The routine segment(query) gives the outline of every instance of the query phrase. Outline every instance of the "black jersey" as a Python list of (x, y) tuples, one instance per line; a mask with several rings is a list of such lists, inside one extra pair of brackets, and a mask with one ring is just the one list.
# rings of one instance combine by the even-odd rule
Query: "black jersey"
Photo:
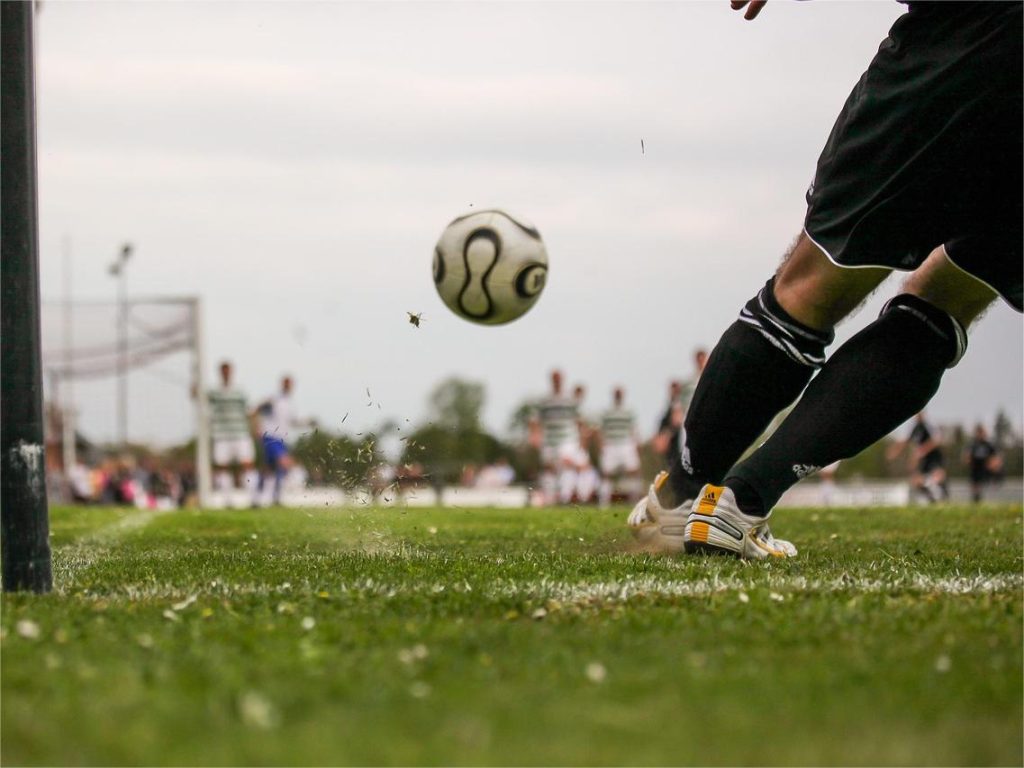
[[(927, 474), (944, 466), (944, 457), (941, 449), (936, 443), (934, 447), (920, 457), (917, 469), (918, 473)], [(937, 435), (925, 421), (918, 421), (914, 426), (907, 440), (920, 447), (933, 440), (937, 441)]]
[(923, 421), (918, 421), (914, 426), (909, 436), (909, 441), (920, 447), (933, 439), (933, 432), (929, 425)]
[(988, 472), (990, 460), (996, 455), (997, 451), (994, 445), (990, 441), (980, 438), (974, 438), (967, 448), (969, 460), (970, 470), (972, 477), (977, 476), (985, 476)]

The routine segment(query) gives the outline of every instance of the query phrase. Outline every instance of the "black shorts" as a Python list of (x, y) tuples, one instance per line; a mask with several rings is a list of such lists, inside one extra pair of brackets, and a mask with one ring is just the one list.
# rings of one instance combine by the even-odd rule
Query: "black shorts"
[(985, 465), (977, 465), (972, 463), (970, 469), (970, 479), (973, 484), (982, 484), (988, 482), (995, 476)]
[(938, 469), (944, 468), (944, 457), (941, 449), (934, 449), (919, 460), (917, 470), (917, 474), (926, 475)]
[(1024, 156), (1022, 152), (1022, 2), (932, 2), (915, 4), (897, 20), (846, 103), (819, 158), (815, 178), (807, 194), (806, 233), (837, 265), (855, 267), (878, 266), (901, 270), (915, 270), (933, 249), (943, 245), (950, 260), (994, 289), (1020, 312), (1022, 308)]

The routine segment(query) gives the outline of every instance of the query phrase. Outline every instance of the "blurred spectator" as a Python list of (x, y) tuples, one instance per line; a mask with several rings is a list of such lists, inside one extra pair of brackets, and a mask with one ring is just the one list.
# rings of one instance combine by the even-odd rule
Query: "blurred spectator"
[(515, 479), (515, 472), (506, 458), (503, 457), (498, 459), (495, 463), (483, 467), (479, 472), (476, 481), (476, 486), (482, 488), (501, 488), (510, 486)]

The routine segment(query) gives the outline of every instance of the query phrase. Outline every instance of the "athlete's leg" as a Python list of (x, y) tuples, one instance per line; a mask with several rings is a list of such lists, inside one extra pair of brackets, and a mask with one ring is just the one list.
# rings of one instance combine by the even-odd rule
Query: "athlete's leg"
[(219, 491), (226, 491), (231, 489), (231, 476), (229, 467), (219, 466), (215, 466), (213, 474), (215, 488)]
[(242, 470), (242, 487), (249, 493), (251, 502), (254, 504), (258, 497), (260, 483), (259, 479), (260, 476), (258, 470), (254, 467), (254, 458), (248, 458), (241, 466)]
[(996, 297), (990, 289), (950, 263), (942, 248), (936, 249), (906, 282), (905, 293), (888, 302), (879, 318), (836, 351), (772, 438), (730, 472), (724, 483), (733, 490), (741, 509), (750, 514), (767, 514), (790, 485), (820, 467), (856, 454), (890, 432), (924, 407), (937, 390), (944, 370), (958, 363), (966, 348), (966, 329)]
[(936, 500), (928, 486), (926, 476), (919, 470), (915, 470), (911, 478), (911, 487), (915, 494), (922, 495), (929, 504), (934, 503)]
[(541, 506), (553, 506), (557, 501), (558, 491), (557, 470), (553, 467), (549, 465), (545, 465), (541, 472), (539, 481), (540, 485), (542, 502)]
[(274, 505), (277, 506), (281, 504), (282, 492), (285, 479), (294, 465), (294, 462), (288, 450), (287, 446), (281, 443), (281, 450), (274, 467), (274, 476), (273, 499)]
[(664, 502), (668, 508), (694, 496), (705, 483), (719, 484), (727, 472), (779, 412), (795, 400), (824, 361), (824, 350), (834, 337), (833, 326), (855, 309), (889, 273), (884, 268), (846, 269), (835, 266), (809, 238), (802, 233), (772, 280), (742, 309), (739, 319), (726, 330), (711, 354), (688, 409), (680, 439), (680, 457), (671, 467)]
[(931, 473), (929, 477), (929, 481), (932, 487), (938, 490), (938, 496), (943, 501), (949, 501), (949, 492), (946, 469), (942, 466), (937, 466)]
[(567, 505), (571, 503), (577, 486), (577, 480), (578, 474), (576, 468), (569, 464), (563, 464), (558, 475), (558, 490), (557, 499), (559, 504), (563, 505)]
[(594, 501), (596, 492), (600, 482), (600, 478), (595, 468), (588, 463), (588, 464), (579, 468), (577, 472), (576, 491), (576, 497), (578, 502), (582, 504), (588, 504)]

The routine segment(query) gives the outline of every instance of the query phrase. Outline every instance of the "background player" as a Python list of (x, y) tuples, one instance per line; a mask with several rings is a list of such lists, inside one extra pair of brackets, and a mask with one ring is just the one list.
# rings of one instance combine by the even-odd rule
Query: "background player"
[(944, 454), (939, 431), (927, 422), (923, 411), (916, 415), (914, 424), (907, 438), (891, 446), (887, 454), (890, 459), (898, 457), (908, 446), (912, 446), (912, 456), (911, 485), (914, 491), (924, 496), (929, 503), (948, 500), (949, 496)]
[(674, 378), (669, 384), (669, 391), (667, 405), (658, 426), (657, 431), (651, 441), (653, 451), (663, 458), (666, 468), (669, 466), (670, 447), (674, 441), (673, 435), (678, 435), (678, 426), (673, 425), (679, 399), (683, 386), (683, 381)]
[(582, 384), (577, 384), (573, 390), (573, 399), (577, 408), (577, 419), (580, 443), (576, 456), (575, 468), (576, 474), (575, 488), (572, 495), (577, 503), (587, 504), (595, 501), (600, 485), (600, 476), (594, 462), (594, 455), (598, 433), (596, 426), (587, 417), (584, 411), (584, 405), (586, 397), (586, 387)]
[(670, 399), (667, 410), (659, 426), (659, 431), (653, 441), (653, 446), (657, 452), (665, 457), (666, 467), (679, 460), (680, 436), (683, 423), (698, 382), (707, 362), (708, 354), (705, 349), (699, 348), (694, 351), (693, 358), (694, 368), (691, 377), (685, 380), (674, 380), (670, 386)]
[(835, 478), (841, 461), (836, 461), (831, 464), (822, 468), (819, 473), (820, 481), (820, 501), (823, 506), (831, 507), (834, 501), (836, 486)]
[[(291, 376), (285, 375), (281, 380), (280, 391), (259, 405), (256, 412), (261, 434), (266, 468), (273, 481), (272, 502), (276, 505), (280, 504), (282, 483), (289, 470), (295, 465), (289, 450), (289, 442), (294, 439), (297, 424), (294, 417), (292, 400), (293, 382)], [(260, 480), (265, 482), (265, 474)]]
[(610, 503), (616, 491), (634, 495), (640, 486), (641, 466), (634, 413), (624, 406), (624, 391), (622, 387), (616, 387), (613, 391), (612, 406), (602, 414), (600, 420), (600, 465), (602, 477), (600, 496), (600, 504), (605, 507)]
[(217, 490), (225, 495), (225, 502), (230, 506), (234, 501), (232, 491), (237, 488), (247, 490), (250, 497), (249, 504), (255, 499), (258, 491), (258, 474), (254, 468), (255, 453), (246, 398), (243, 392), (233, 387), (233, 365), (228, 361), (224, 361), (219, 366), (220, 386), (208, 392), (212, 463)]
[(980, 423), (976, 425), (972, 439), (964, 451), (964, 462), (968, 465), (972, 500), (975, 503), (981, 502), (984, 486), (1000, 476), (1002, 468), (1002, 458), (999, 454), (996, 446), (989, 440), (986, 428)]
[[(1022, 3), (913, 3), (896, 22), (845, 105), (822, 152), (808, 195), (804, 229), (777, 272), (747, 304), (713, 349), (685, 420), (680, 463), (673, 464), (668, 482), (655, 485), (629, 518), (677, 515), (688, 509), (682, 540), (687, 552), (718, 552), (753, 558), (793, 556), (796, 548), (771, 536), (767, 520), (782, 494), (796, 482), (836, 460), (855, 455), (919, 412), (936, 392), (945, 370), (957, 364), (966, 350), (968, 328), (999, 295), (1020, 311), (1024, 305), (1022, 106)], [(886, 304), (878, 319), (849, 340), (826, 361), (825, 349), (834, 339), (834, 327), (861, 304), (893, 269), (912, 271), (900, 294)], [(741, 462), (739, 457), (780, 411), (799, 397), (798, 403), (768, 440)], [(751, 20), (764, 8), (764, 0), (731, 0)]]
[(554, 503), (556, 499), (562, 503), (569, 503), (576, 488), (576, 470), (581, 442), (578, 419), (578, 409), (574, 400), (563, 394), (563, 379), (561, 371), (553, 370), (550, 376), (551, 393), (538, 404), (530, 419), (529, 434), (530, 444), (539, 449), (542, 467), (541, 486), (545, 504)]
[(671, 415), (671, 431), (667, 455), (669, 467), (681, 461), (689, 461), (681, 452), (685, 446), (685, 438), (683, 434), (685, 419), (690, 407), (695, 392), (707, 363), (708, 357), (707, 350), (698, 347), (693, 354), (693, 372), (690, 378), (681, 382), (679, 394)]

